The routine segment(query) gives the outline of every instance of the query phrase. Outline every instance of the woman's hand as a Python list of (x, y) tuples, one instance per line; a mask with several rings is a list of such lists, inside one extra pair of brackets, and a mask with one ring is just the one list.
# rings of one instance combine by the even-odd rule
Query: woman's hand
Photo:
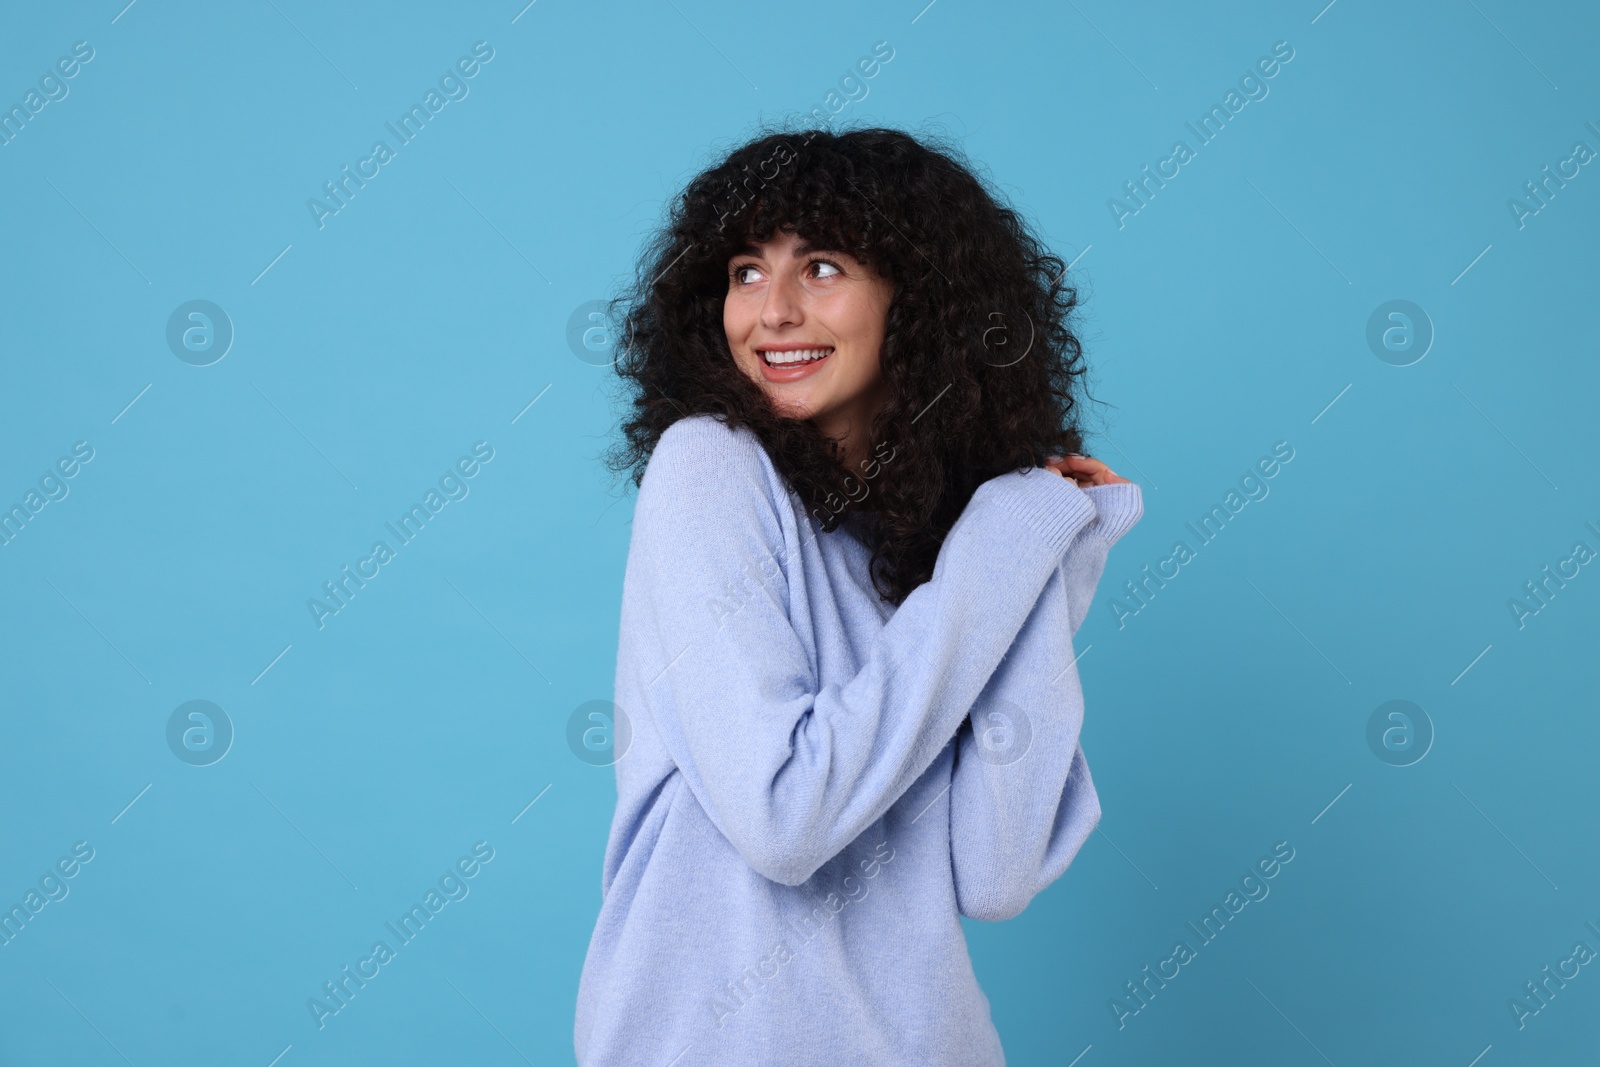
[(1121, 478), (1104, 463), (1093, 458), (1076, 454), (1070, 454), (1064, 457), (1048, 457), (1046, 467), (1071, 480), (1081, 488), (1085, 486), (1129, 483), (1128, 479)]

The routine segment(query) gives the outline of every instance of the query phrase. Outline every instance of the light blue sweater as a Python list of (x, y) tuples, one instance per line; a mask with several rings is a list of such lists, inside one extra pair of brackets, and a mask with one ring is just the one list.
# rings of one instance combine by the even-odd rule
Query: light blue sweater
[[(695, 414), (662, 434), (638, 491), (623, 589), (615, 700), (632, 727), (631, 745), (615, 766), (619, 794), (602, 871), (602, 905), (581, 976), (574, 1037), (579, 1065), (646, 1067), (857, 1064), (984, 1065), (1005, 1063), (987, 999), (976, 982), (959, 918), (1010, 919), (1064, 871), (1100, 818), (1100, 806), (1078, 738), (1084, 709), (1071, 640), (1086, 614), (1110, 547), (1142, 514), (1141, 490), (1133, 483), (1081, 488), (1046, 469), (1012, 471), (982, 483), (943, 543), (933, 576), (894, 609), (872, 590), (861, 514), (826, 534), (777, 472), (753, 432)], [(876, 476), (894, 477), (893, 457)]]

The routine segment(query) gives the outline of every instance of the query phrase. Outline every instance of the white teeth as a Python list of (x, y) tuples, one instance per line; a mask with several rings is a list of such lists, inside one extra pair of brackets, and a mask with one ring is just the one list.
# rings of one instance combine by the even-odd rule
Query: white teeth
[(769, 364), (778, 365), (790, 364), (802, 361), (819, 359), (831, 353), (831, 348), (809, 350), (800, 350), (781, 352), (766, 351), (761, 354)]

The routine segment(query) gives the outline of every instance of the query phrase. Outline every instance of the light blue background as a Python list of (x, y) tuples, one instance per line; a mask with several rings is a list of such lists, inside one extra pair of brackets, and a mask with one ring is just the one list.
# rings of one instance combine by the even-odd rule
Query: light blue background
[[(565, 722), (580, 703), (609, 697), (632, 496), (597, 461), (617, 422), (607, 371), (575, 356), (565, 338), (573, 309), (615, 292), (668, 197), (763, 119), (807, 113), (881, 39), (895, 55), (835, 121), (951, 131), (1075, 269), (1098, 398), (1090, 450), (1145, 487), (1146, 517), (1116, 548), (1081, 638), (1087, 746), (1106, 816), (1067, 874), (1011, 923), (969, 925), (972, 954), (1014, 1064), (1581, 1064), (1600, 1056), (1600, 965), (1588, 966), (1519, 1030), (1507, 1002), (1600, 924), (1595, 650), (1600, 576), (1589, 564), (1520, 629), (1506, 603), (1581, 540), (1600, 550), (1593, 323), (1600, 172), (1588, 165), (1520, 229), (1506, 203), (1581, 140), (1600, 149), (1599, 17), (1589, 5), (1492, 1), (997, 5), (951, 0), (775, 7), (696, 0), (375, 5), (110, 1), (7, 9), (0, 44), (0, 102), (9, 108), (79, 39), (96, 55), (0, 154), (5, 254), (0, 257), (0, 504), (10, 507), (79, 439), (95, 456), (0, 554), (4, 660), (0, 799), (0, 902), (10, 906), (79, 839), (96, 855), (0, 954), (0, 1063), (115, 1064), (570, 1063), (576, 981), (596, 912), (614, 779), (568, 750)], [(319, 1032), (305, 1004), (480, 839), (496, 850), (469, 888)], [(304, 605), (480, 439), (495, 459), (322, 630)], [(1281, 440), (1295, 458), (1144, 610), (1119, 629), (1108, 603)], [(495, 58), (322, 229), (305, 206), (480, 39)], [(1121, 1030), (1107, 1005), (1280, 840), (1294, 861)], [(1106, 205), (1280, 41), (1295, 58), (1120, 230)], [(166, 746), (168, 715), (193, 698), (224, 707), (237, 735), (220, 763), (190, 767)], [(225, 359), (196, 368), (167, 349), (168, 315), (193, 298), (224, 307), (237, 334)], [(1367, 718), (1391, 698), (1419, 703), (1437, 734), (1420, 763), (1391, 767), (1367, 747)], [(1368, 315), (1393, 298), (1420, 304), (1437, 334), (1425, 359), (1394, 367), (1367, 347)]]

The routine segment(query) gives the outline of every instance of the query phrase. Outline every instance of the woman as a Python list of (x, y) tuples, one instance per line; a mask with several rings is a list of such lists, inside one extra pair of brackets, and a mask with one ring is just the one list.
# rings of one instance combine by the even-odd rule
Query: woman
[(1076, 450), (1080, 346), (1067, 321), (1077, 299), (1063, 268), (954, 156), (893, 129), (763, 135), (691, 182), (645, 260), (623, 317), (618, 367), (634, 406), (612, 465), (639, 480), (622, 604), (615, 700), (632, 742), (616, 765), (618, 800), (602, 871), (603, 902), (580, 981), (574, 1042), (580, 1064), (1003, 1064), (1004, 1055), (968, 955), (959, 917), (1008, 919), (1063, 872), (1101, 814), (1078, 737), (1083, 710), (1072, 645), (1112, 543), (1143, 514), (1139, 488)]

